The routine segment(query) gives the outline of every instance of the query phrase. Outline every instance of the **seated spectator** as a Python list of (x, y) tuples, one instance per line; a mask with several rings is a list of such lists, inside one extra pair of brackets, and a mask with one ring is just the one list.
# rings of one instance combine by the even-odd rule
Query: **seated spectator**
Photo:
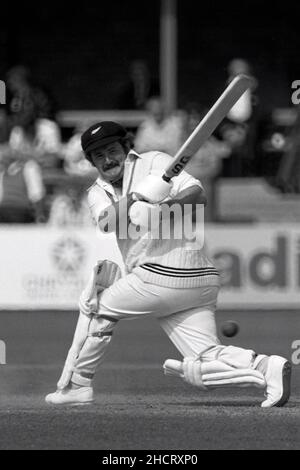
[(134, 141), (135, 150), (140, 153), (149, 151), (154, 148), (158, 150), (174, 156), (179, 148), (182, 141), (182, 122), (179, 115), (172, 114), (167, 116), (164, 105), (160, 97), (154, 96), (148, 100), (146, 108), (149, 115), (140, 125), (137, 130)]
[(277, 187), (284, 193), (300, 193), (300, 107), (296, 106), (296, 119), (289, 132), (286, 138), (286, 143), (285, 150), (281, 159), (275, 181)]
[(122, 109), (129, 110), (133, 109), (138, 110), (144, 110), (148, 99), (152, 96), (159, 94), (159, 82), (151, 76), (147, 63), (143, 60), (135, 60), (130, 64), (129, 71), (129, 75), (128, 80), (124, 82), (117, 95), (117, 98), (115, 106), (118, 109)]
[[(248, 89), (241, 97), (231, 109), (228, 114), (228, 118), (232, 121), (238, 123), (243, 123), (248, 121), (251, 117), (253, 110), (253, 100), (252, 96), (253, 92)], [(249, 63), (243, 59), (235, 58), (230, 61), (228, 65), (228, 81), (229, 83), (237, 76), (241, 74), (252, 75), (251, 69)]]
[(7, 142), (9, 136), (8, 123), (7, 114), (4, 107), (0, 107), (0, 145)]
[(63, 164), (62, 162), (63, 154), (63, 147), (61, 139), (61, 133), (60, 129), (58, 125), (55, 121), (48, 119), (44, 118), (40, 118), (36, 120), (35, 131), (35, 135), (33, 144), (36, 157), (37, 160), (43, 169), (56, 168), (61, 168)]
[(41, 165), (42, 168), (57, 168), (61, 166), (60, 150), (61, 144), (60, 128), (55, 121), (55, 107), (54, 102), (49, 93), (44, 90), (41, 86), (36, 86), (33, 81), (31, 75), (30, 70), (22, 65), (18, 65), (10, 69), (7, 73), (6, 79), (7, 91), (7, 104), (5, 108), (5, 114), (0, 121), (3, 136), (6, 135), (6, 138), (2, 137), (2, 142), (7, 141), (13, 151), (25, 154), (30, 158), (34, 157)]
[(45, 194), (45, 189), (40, 168), (37, 162), (33, 159), (29, 159), (23, 154), (17, 153), (8, 147), (1, 149), (0, 160), (0, 223), (25, 223), (44, 222), (43, 201)]
[(75, 188), (70, 187), (63, 191), (58, 192), (54, 197), (51, 203), (50, 212), (48, 220), (48, 224), (52, 226), (61, 227), (69, 226), (92, 227), (93, 224), (87, 201), (87, 195), (84, 193), (79, 194)]
[(11, 129), (15, 126), (20, 126), (28, 130), (35, 123), (36, 119), (43, 118), (54, 120), (56, 109), (53, 98), (51, 98), (49, 92), (47, 92), (40, 86), (36, 86), (33, 82), (30, 70), (26, 67), (22, 65), (18, 65), (13, 67), (8, 71), (6, 76), (7, 96), (7, 109)]
[(80, 129), (77, 129), (74, 134), (67, 143), (63, 146), (63, 150), (62, 152), (64, 160), (63, 166), (66, 173), (70, 175), (89, 175), (97, 177), (98, 174), (97, 171), (85, 157), (82, 150), (81, 143), (81, 135), (82, 133)]
[[(257, 106), (258, 102), (257, 96), (253, 90), (247, 90), (232, 108), (225, 119), (219, 127), (219, 131), (222, 138), (232, 149), (230, 157), (225, 161), (222, 174), (226, 177), (255, 176), (255, 156), (258, 110)], [(245, 74), (254, 77), (250, 65), (246, 60), (239, 58), (235, 58), (230, 61), (227, 68), (228, 74), (228, 84), (239, 74)]]
[(15, 126), (11, 131), (9, 141), (10, 148), (15, 152), (25, 154), (35, 159), (40, 165), (42, 169), (60, 168), (62, 165), (62, 147), (60, 129), (56, 122), (46, 119), (37, 119), (33, 128), (30, 133), (23, 126)]
[(85, 189), (97, 178), (98, 174), (97, 170), (87, 161), (83, 153), (81, 145), (81, 140), (82, 128), (78, 127), (69, 141), (61, 146), (61, 152), (64, 172), (66, 181), (64, 185), (59, 187), (54, 188), (54, 192), (51, 198), (49, 198), (50, 207), (49, 212), (48, 224), (52, 226), (80, 226), (84, 227), (93, 225), (87, 203), (87, 195)]

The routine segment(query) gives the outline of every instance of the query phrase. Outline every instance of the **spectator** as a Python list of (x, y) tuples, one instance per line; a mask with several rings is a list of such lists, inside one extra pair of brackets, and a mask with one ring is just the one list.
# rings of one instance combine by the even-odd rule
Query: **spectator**
[(286, 149), (281, 159), (276, 179), (276, 185), (283, 193), (300, 193), (300, 109), (298, 105), (297, 110), (296, 119), (287, 137)]
[(51, 204), (50, 212), (48, 220), (48, 224), (52, 226), (61, 227), (67, 226), (92, 227), (93, 224), (87, 202), (87, 197), (85, 194), (81, 194), (73, 187), (69, 187), (62, 191), (61, 191), (55, 195)]
[[(232, 108), (224, 122), (220, 126), (220, 134), (232, 149), (231, 155), (224, 163), (223, 172), (223, 176), (233, 177), (250, 176), (255, 176), (255, 154), (256, 138), (257, 116), (257, 98), (252, 91), (247, 90)], [(228, 66), (228, 82), (231, 82), (238, 74), (246, 74), (253, 77), (249, 63), (243, 59), (236, 58), (231, 61)]]
[(43, 170), (56, 169), (62, 169), (63, 165), (63, 146), (61, 140), (61, 132), (59, 127), (56, 122), (44, 118), (37, 120), (35, 128), (36, 128), (36, 132), (34, 142), (34, 149), (37, 160)]
[[(248, 121), (251, 117), (253, 111), (252, 92), (248, 89), (243, 95), (231, 109), (228, 114), (228, 118), (232, 121), (236, 123), (243, 123)], [(230, 61), (228, 67), (228, 74), (229, 76), (228, 81), (229, 83), (237, 76), (241, 74), (252, 75), (252, 73), (250, 69), (250, 65), (246, 61), (242, 59), (237, 58)]]
[(0, 145), (7, 142), (9, 134), (8, 125), (8, 121), (6, 112), (4, 107), (0, 107)]
[(7, 89), (7, 100), (8, 118), (11, 130), (15, 126), (20, 126), (27, 133), (34, 133), (34, 125), (37, 119), (44, 118), (54, 120), (55, 114), (55, 106), (53, 101), (48, 94), (40, 87), (33, 85), (30, 70), (22, 65), (18, 65), (10, 69), (7, 73), (6, 81)]
[(119, 93), (116, 105), (117, 109), (134, 109), (141, 110), (145, 109), (147, 101), (150, 97), (159, 93), (159, 85), (157, 80), (151, 78), (148, 65), (144, 60), (136, 60), (131, 63), (129, 71), (129, 79), (123, 86)]
[(0, 223), (23, 223), (44, 222), (43, 202), (45, 194), (45, 189), (40, 168), (37, 162), (33, 159), (29, 159), (23, 154), (17, 153), (8, 147), (1, 150), (0, 179)]
[[(205, 210), (205, 217), (206, 221), (216, 221), (216, 199), (215, 195), (216, 181), (222, 170), (222, 160), (230, 155), (231, 149), (229, 145), (225, 142), (216, 138), (215, 136), (211, 136), (199, 150), (194, 155), (188, 164), (186, 165), (185, 170), (190, 174), (201, 181), (205, 189), (209, 203)], [(191, 103), (186, 106), (186, 115), (185, 136), (184, 141), (190, 135), (205, 115), (208, 110), (201, 111), (199, 106), (195, 103)]]
[(7, 74), (7, 108), (6, 117), (7, 141), (14, 152), (20, 152), (27, 155), (31, 158), (36, 158), (43, 168), (55, 168), (60, 166), (60, 161), (61, 139), (59, 127), (55, 121), (54, 114), (55, 109), (54, 102), (44, 90), (40, 87), (33, 85), (29, 69), (23, 66), (16, 66), (9, 70)]
[(85, 157), (82, 150), (81, 143), (81, 139), (82, 129), (78, 128), (68, 142), (64, 146), (63, 150), (64, 164), (64, 169), (67, 174), (72, 175), (86, 175), (97, 176), (97, 171)]
[(92, 183), (97, 175), (97, 170), (86, 159), (83, 153), (81, 145), (81, 138), (82, 130), (79, 125), (75, 130), (69, 141), (62, 146), (63, 168), (67, 176), (65, 183), (62, 188), (56, 188), (50, 202), (50, 207), (48, 223), (53, 226), (89, 226), (93, 223), (90, 217), (86, 199), (85, 189), (87, 185)]
[(35, 132), (35, 137), (34, 144), (36, 151), (40, 156), (42, 154), (59, 155), (62, 151), (61, 133), (59, 127), (55, 121), (44, 118), (40, 118), (36, 121)]
[(141, 153), (149, 151), (154, 148), (158, 150), (174, 156), (179, 148), (182, 141), (182, 121), (179, 115), (167, 115), (161, 97), (155, 96), (148, 100), (146, 108), (149, 114), (145, 121), (142, 122), (137, 131), (135, 136), (134, 145), (137, 152)]
[(28, 133), (23, 127), (17, 126), (14, 127), (11, 132), (8, 144), (13, 151), (34, 159), (37, 161), (42, 169), (61, 168), (62, 150), (61, 135), (59, 126), (53, 121), (46, 119), (38, 119), (35, 124), (34, 129), (34, 134)]

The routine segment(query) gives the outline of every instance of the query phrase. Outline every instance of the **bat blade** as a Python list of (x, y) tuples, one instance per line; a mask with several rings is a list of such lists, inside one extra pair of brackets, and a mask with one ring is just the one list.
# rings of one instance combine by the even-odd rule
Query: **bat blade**
[(247, 89), (254, 88), (256, 83), (254, 79), (246, 75), (240, 75), (233, 79), (232, 81), (191, 134), (176, 154), (171, 164), (167, 167), (163, 176), (163, 179), (167, 181), (176, 176), (182, 171), (191, 158), (199, 149), (211, 135), (216, 128), (227, 115), (236, 102), (240, 99)]

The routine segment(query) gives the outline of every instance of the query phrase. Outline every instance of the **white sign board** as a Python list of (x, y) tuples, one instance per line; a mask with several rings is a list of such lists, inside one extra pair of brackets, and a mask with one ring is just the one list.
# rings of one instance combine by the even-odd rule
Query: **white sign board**
[[(122, 266), (122, 260), (113, 235), (98, 235), (94, 229), (56, 229), (46, 227), (2, 226), (0, 228), (0, 309), (76, 309), (80, 293), (96, 261), (100, 259), (110, 259)], [(219, 308), (237, 309), (246, 308), (300, 308), (300, 225), (277, 226), (278, 225), (210, 225), (205, 232), (206, 242), (209, 254), (221, 272), (222, 286), (219, 297)]]
[(0, 308), (49, 309), (76, 309), (79, 296), (90, 275), (93, 266), (98, 259), (111, 259), (121, 264), (121, 257), (113, 235), (106, 235), (99, 238), (93, 228), (88, 230), (72, 230), (68, 229), (62, 230), (43, 227), (43, 228), (34, 227), (30, 228), (19, 226), (3, 228), (3, 225), (0, 230), (0, 251), (1, 255), (0, 276)]
[(227, 308), (300, 308), (300, 225), (264, 225), (216, 226), (206, 231), (206, 239), (209, 251), (221, 274), (222, 286), (219, 297), (219, 307)]

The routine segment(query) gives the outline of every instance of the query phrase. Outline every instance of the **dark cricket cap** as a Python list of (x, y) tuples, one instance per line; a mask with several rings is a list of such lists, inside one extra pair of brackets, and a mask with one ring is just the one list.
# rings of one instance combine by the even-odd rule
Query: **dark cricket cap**
[(100, 147), (123, 138), (127, 133), (126, 129), (118, 123), (110, 121), (103, 121), (93, 125), (84, 132), (81, 137), (81, 143), (83, 151), (87, 153)]

